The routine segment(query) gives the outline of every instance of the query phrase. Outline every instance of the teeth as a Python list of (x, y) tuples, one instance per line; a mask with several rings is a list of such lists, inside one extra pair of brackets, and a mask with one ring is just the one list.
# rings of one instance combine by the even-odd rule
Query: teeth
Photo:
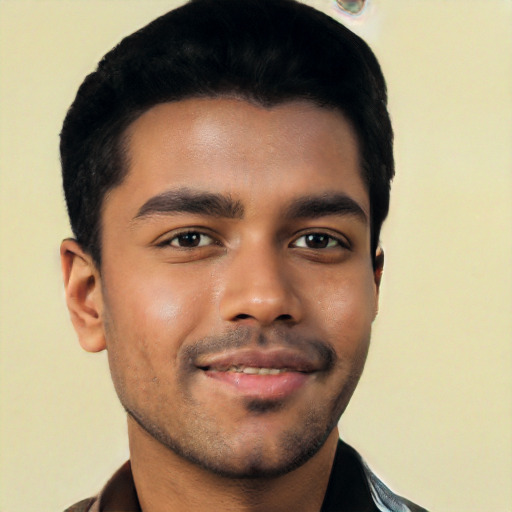
[(277, 375), (289, 371), (288, 369), (284, 368), (280, 369), (276, 368), (249, 367), (238, 366), (233, 365), (228, 368), (224, 370), (220, 369), (216, 371), (225, 371), (255, 375)]

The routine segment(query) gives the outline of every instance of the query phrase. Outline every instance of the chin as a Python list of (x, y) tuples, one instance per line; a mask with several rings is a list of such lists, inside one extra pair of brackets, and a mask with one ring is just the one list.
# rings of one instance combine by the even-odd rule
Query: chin
[(337, 423), (337, 420), (320, 423), (317, 415), (310, 415), (310, 419), (299, 425), (293, 425), (283, 432), (271, 434), (261, 423), (259, 429), (252, 428), (245, 432), (240, 430), (235, 439), (229, 439), (219, 433), (206, 430), (200, 433), (196, 432), (192, 438), (187, 435), (181, 436), (174, 436), (131, 411), (127, 410), (129, 414), (143, 430), (164, 447), (197, 467), (222, 477), (233, 479), (261, 479), (277, 477), (289, 473), (304, 464), (319, 451)]
[(289, 451), (282, 449), (277, 453), (270, 452), (267, 448), (259, 446), (252, 446), (249, 450), (244, 449), (242, 454), (237, 456), (201, 457), (194, 460), (195, 464), (217, 475), (231, 479), (265, 479), (278, 477), (289, 473), (302, 465), (310, 459), (321, 447), (323, 443), (318, 443), (318, 446), (304, 445), (298, 443)]

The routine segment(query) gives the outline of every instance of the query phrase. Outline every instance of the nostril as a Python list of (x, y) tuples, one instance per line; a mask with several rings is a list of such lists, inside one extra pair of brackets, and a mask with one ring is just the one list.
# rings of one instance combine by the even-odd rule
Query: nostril
[[(283, 314), (274, 319), (276, 320), (274, 321), (283, 321), (288, 322), (294, 318), (291, 315), (287, 314)], [(237, 320), (243, 320), (253, 318), (251, 315), (247, 314), (239, 314), (234, 318)]]

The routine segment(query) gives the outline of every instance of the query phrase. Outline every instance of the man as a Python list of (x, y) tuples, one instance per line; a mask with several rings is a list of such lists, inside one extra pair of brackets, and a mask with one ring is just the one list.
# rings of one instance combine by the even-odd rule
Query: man
[(363, 370), (376, 311), (384, 257), (379, 245), (380, 228), (388, 210), (390, 181), (393, 175), (392, 132), (386, 108), (385, 83), (374, 55), (362, 40), (324, 14), (291, 0), (196, 0), (165, 15), (121, 42), (84, 81), (66, 118), (61, 135), (63, 179), (70, 220), (76, 239), (62, 242), (61, 255), (68, 307), (82, 347), (91, 352), (107, 349), (114, 386), (127, 413), (131, 457), (97, 496), (74, 505), (68, 511), (165, 511), (204, 510), (275, 511), (415, 511), (423, 509), (395, 495), (374, 476), (354, 450), (339, 440), (337, 425)]

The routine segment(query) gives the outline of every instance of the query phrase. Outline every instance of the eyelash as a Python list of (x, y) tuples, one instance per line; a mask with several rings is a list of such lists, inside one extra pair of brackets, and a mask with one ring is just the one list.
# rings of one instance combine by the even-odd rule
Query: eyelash
[[(294, 239), (294, 240), (290, 245), (291, 247), (295, 247), (303, 249), (316, 250), (326, 250), (339, 248), (344, 249), (350, 249), (350, 244), (345, 240), (339, 237), (334, 236), (328, 233), (321, 231), (313, 231), (311, 232), (305, 233)], [(313, 237), (315, 236), (325, 238), (327, 239), (327, 247), (316, 247), (318, 248), (304, 246), (300, 247), (296, 244), (300, 239), (308, 237)], [(333, 241), (335, 245), (331, 245)]]
[[(334, 236), (328, 233), (321, 231), (311, 231), (313, 232), (304, 233), (294, 239), (289, 245), (289, 247), (302, 249), (315, 250), (330, 250), (338, 248), (345, 249), (350, 249), (350, 245), (348, 241), (339, 237)], [(171, 238), (168, 238), (157, 244), (158, 247), (172, 247), (177, 249), (188, 250), (216, 245), (218, 246), (222, 244), (213, 236), (198, 229), (190, 229), (185, 231), (175, 233)], [(204, 237), (208, 238), (213, 242), (201, 245), (201, 240), (199, 241), (199, 245), (193, 245), (189, 247), (184, 247), (177, 245), (173, 245), (173, 242), (178, 240), (181, 237), (192, 236), (190, 235), (195, 235), (199, 237)], [(311, 237), (315, 236), (325, 238), (327, 239), (327, 247), (308, 247), (307, 245), (301, 246), (297, 245), (298, 241), (308, 236)]]
[[(158, 247), (172, 247), (178, 249), (187, 250), (210, 246), (215, 245), (221, 245), (213, 236), (198, 229), (190, 229), (175, 233), (172, 237), (168, 238), (157, 244)], [(189, 247), (182, 247), (177, 245), (173, 245), (173, 241), (177, 240), (181, 237), (183, 238), (192, 235), (196, 235), (200, 237), (206, 237), (210, 239), (213, 243), (209, 243), (202, 245), (197, 245)]]

